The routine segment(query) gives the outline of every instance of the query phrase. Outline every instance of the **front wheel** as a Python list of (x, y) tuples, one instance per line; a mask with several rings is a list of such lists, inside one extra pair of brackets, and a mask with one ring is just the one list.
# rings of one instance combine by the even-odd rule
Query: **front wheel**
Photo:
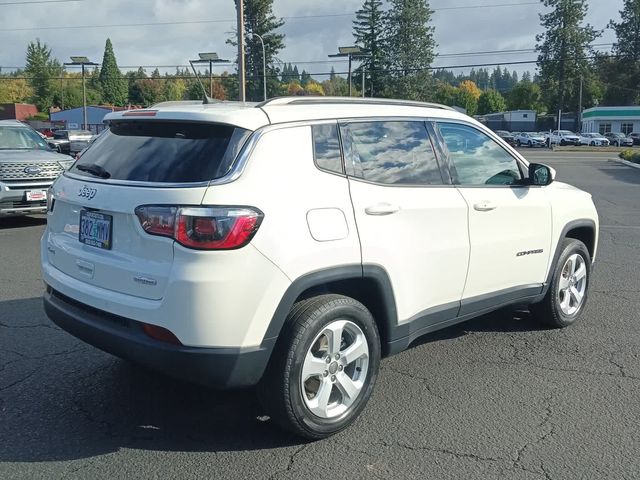
[(532, 305), (532, 312), (544, 323), (557, 328), (564, 328), (574, 323), (578, 319), (586, 304), (591, 270), (591, 259), (588, 249), (581, 241), (569, 238), (564, 240), (560, 247), (562, 251), (555, 266), (550, 286), (544, 299), (538, 304)]
[(381, 353), (379, 334), (373, 318), (365, 306), (351, 298), (339, 295), (330, 294), (317, 296), (297, 303), (290, 313), (265, 375), (258, 388), (259, 398), (267, 412), (277, 424), (303, 437), (316, 440), (330, 436), (344, 429), (354, 422), (365, 406), (372, 393), (378, 372)]

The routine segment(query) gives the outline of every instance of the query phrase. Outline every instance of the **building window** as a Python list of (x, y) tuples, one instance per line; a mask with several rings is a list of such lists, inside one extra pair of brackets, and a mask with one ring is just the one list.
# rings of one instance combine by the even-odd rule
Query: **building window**
[(528, 118), (528, 114), (523, 114), (523, 118)]
[(611, 123), (600, 123), (599, 126), (599, 133), (602, 134), (608, 133), (612, 131), (611, 127)]
[(625, 134), (626, 135), (628, 135), (633, 132), (634, 128), (634, 127), (633, 123), (622, 123), (621, 128), (621, 132)]

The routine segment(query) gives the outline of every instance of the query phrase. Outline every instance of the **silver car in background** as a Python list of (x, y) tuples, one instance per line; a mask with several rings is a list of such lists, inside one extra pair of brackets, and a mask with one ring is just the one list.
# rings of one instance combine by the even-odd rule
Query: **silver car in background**
[(584, 133), (580, 134), (580, 142), (582, 145), (597, 146), (610, 146), (610, 141), (602, 135), (598, 133), (593, 132), (591, 133)]
[(26, 214), (45, 213), (47, 209), (47, 191), (53, 182), (62, 172), (73, 164), (74, 160), (68, 156), (54, 152), (47, 143), (37, 132), (30, 127), (18, 121), (12, 120), (0, 121), (0, 217)]

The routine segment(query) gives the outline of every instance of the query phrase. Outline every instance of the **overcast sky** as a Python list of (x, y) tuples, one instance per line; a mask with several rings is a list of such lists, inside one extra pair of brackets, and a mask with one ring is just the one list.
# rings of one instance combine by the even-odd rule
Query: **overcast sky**
[[(94, 0), (56, 1), (49, 4), (28, 4), (31, 0), (0, 0), (0, 68), (24, 66), (26, 45), (37, 36), (49, 45), (58, 59), (67, 62), (70, 55), (85, 55), (95, 62), (101, 62), (106, 37), (111, 37), (119, 66), (186, 64), (187, 59), (197, 57), (198, 52), (217, 51), (222, 58), (234, 58), (234, 48), (224, 43), (236, 25), (234, 0)], [(497, 55), (451, 56), (445, 55), (470, 52), (532, 48), (535, 44), (535, 35), (541, 31), (538, 14), (544, 11), (544, 6), (531, 0), (432, 0), (437, 51), (442, 56), (436, 59), (433, 66), (447, 66), (488, 63), (503, 63), (535, 59), (535, 53), (529, 52)], [(338, 46), (352, 44), (352, 14), (362, 5), (362, 0), (274, 0), (274, 13), (279, 17), (320, 16), (308, 18), (287, 18), (281, 30), (285, 35), (285, 49), (278, 55), (282, 61), (294, 63), (312, 73), (329, 72), (331, 63), (303, 63), (328, 61), (327, 55), (336, 52)], [(587, 21), (598, 29), (604, 29), (611, 18), (618, 20), (623, 0), (591, 0)], [(195, 23), (172, 25), (121, 27), (100, 27), (116, 24), (179, 22), (213, 21), (217, 23)], [(605, 29), (597, 43), (611, 44), (615, 39), (613, 32)], [(515, 6), (453, 9), (449, 8), (498, 4), (519, 4)], [(505, 65), (511, 70), (533, 70), (535, 65)], [(346, 70), (345, 63), (334, 63), (337, 72)]]

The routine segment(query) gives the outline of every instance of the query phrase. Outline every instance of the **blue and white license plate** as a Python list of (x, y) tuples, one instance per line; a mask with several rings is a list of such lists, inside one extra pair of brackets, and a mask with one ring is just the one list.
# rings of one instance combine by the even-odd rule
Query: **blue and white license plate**
[(85, 210), (80, 210), (79, 237), (79, 241), (84, 244), (103, 249), (111, 249), (112, 243), (112, 222), (113, 216), (97, 212)]

